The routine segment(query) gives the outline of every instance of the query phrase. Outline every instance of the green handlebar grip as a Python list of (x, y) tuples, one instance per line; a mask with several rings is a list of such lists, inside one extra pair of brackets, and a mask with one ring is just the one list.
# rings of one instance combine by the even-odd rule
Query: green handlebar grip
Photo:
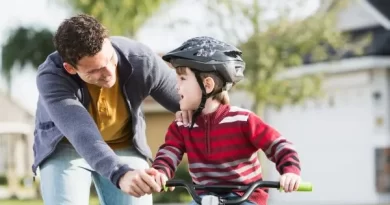
[[(301, 182), (297, 190), (297, 191), (302, 192), (311, 192), (312, 190), (312, 183), (308, 182)], [(282, 192), (284, 191), (283, 188), (284, 187), (280, 187), (279, 191), (283, 191)]]
[(301, 182), (299, 186), (297, 191), (306, 192), (311, 192), (312, 190), (312, 183), (308, 182)]
[(163, 188), (163, 189), (166, 193), (168, 191), (168, 187), (164, 185)]

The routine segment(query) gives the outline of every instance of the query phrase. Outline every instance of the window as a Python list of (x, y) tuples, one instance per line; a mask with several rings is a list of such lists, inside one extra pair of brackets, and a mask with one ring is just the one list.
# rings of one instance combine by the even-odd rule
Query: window
[(382, 193), (390, 193), (390, 147), (386, 148), (377, 148), (375, 151), (375, 158), (376, 178), (376, 188), (377, 192)]

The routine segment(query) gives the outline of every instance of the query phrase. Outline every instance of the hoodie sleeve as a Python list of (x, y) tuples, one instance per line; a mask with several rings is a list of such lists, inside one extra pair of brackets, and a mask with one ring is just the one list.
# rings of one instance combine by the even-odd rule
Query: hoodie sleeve
[(183, 138), (177, 125), (178, 122), (173, 122), (169, 127), (166, 135), (164, 144), (160, 147), (158, 151), (155, 159), (153, 163), (152, 167), (166, 174), (169, 179), (173, 178), (178, 165), (179, 165), (185, 152), (185, 148)]
[(292, 143), (285, 138), (280, 135), (276, 130), (264, 122), (257, 116), (255, 114), (251, 113), (248, 118), (247, 126), (249, 138), (254, 146), (264, 151), (266, 155), (271, 161), (275, 163), (277, 171), (281, 174), (290, 173), (294, 173), (300, 176), (300, 162), (297, 151), (295, 149)]
[[(44, 71), (37, 74), (36, 81), (40, 100), (49, 116), (52, 121), (59, 130), (70, 142), (76, 150), (79, 155), (86, 160), (89, 165), (100, 174), (110, 180), (115, 185), (117, 185), (120, 177), (130, 170), (133, 170), (129, 166), (120, 162), (119, 158), (109, 146), (104, 142), (96, 125), (86, 109), (75, 95), (76, 91), (75, 90), (76, 85), (72, 85), (73, 81), (68, 77), (53, 73)], [(43, 65), (47, 67), (52, 65)]]

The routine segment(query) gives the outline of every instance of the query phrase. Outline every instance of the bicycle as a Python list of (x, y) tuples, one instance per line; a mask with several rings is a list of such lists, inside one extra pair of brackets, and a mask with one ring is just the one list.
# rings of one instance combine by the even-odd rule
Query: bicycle
[[(182, 187), (186, 188), (189, 193), (192, 197), (198, 204), (205, 205), (236, 205), (241, 203), (247, 200), (248, 198), (256, 188), (274, 188), (282, 190), (280, 186), (280, 182), (276, 181), (262, 181), (262, 180), (254, 182), (248, 185), (195, 185), (179, 179), (174, 180), (168, 180), (164, 188), (165, 192), (169, 187)], [(238, 198), (232, 199), (226, 199), (222, 197), (211, 194), (207, 195), (202, 198), (196, 193), (196, 190), (203, 190), (209, 193), (227, 192), (238, 191), (245, 191), (244, 195)], [(297, 191), (310, 192), (312, 191), (312, 184), (309, 182), (301, 182), (299, 187)]]

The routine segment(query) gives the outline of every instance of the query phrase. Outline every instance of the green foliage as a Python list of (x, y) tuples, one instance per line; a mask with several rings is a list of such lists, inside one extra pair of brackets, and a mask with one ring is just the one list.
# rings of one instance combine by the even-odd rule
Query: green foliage
[(0, 175), (0, 186), (3, 186), (8, 184), (8, 180), (6, 176), (7, 175)]
[(10, 84), (12, 68), (13, 69), (21, 70), (24, 69), (26, 65), (30, 64), (36, 68), (44, 61), (48, 54), (54, 51), (54, 47), (52, 41), (52, 32), (47, 29), (36, 29), (29, 27), (20, 27), (11, 31), (10, 35), (6, 42), (2, 47), (2, 56), (1, 73), (5, 76), (8, 81), (8, 84)]
[(67, 0), (56, 0), (66, 6), (70, 7), (77, 13), (86, 13), (91, 15), (95, 17), (101, 21), (110, 31), (110, 35), (122, 35), (134, 37), (136, 33), (140, 28), (141, 26), (145, 24), (148, 19), (157, 12), (158, 12), (162, 4), (172, 2), (172, 0), (141, 0), (143, 1), (135, 0)]

